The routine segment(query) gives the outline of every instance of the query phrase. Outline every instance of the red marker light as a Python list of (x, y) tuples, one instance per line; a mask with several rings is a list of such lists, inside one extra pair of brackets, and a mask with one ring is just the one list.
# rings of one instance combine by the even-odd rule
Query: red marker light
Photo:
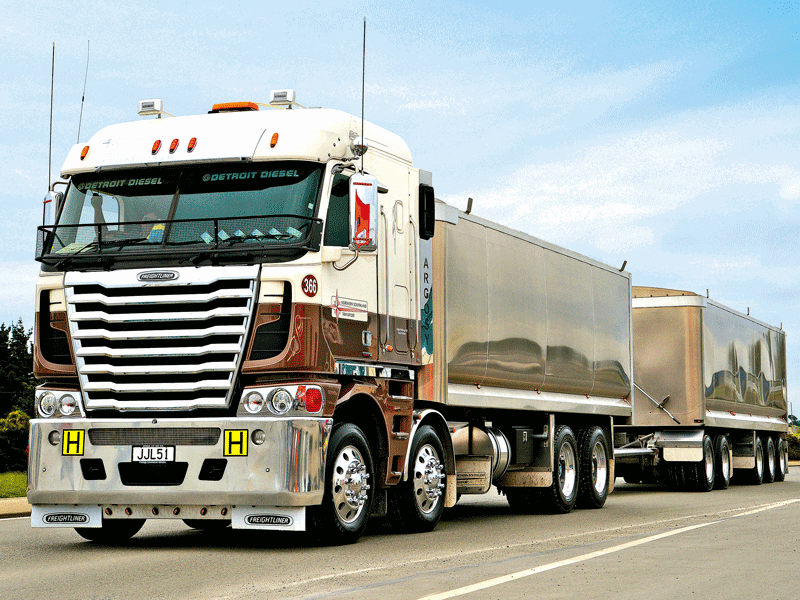
[(272, 148), (274, 148), (278, 141), (279, 135), (277, 132), (272, 135), (270, 146)]
[(314, 388), (310, 388), (306, 390), (305, 397), (305, 407), (308, 412), (314, 413), (319, 411), (322, 407), (323, 400), (321, 390)]
[(172, 142), (170, 146), (169, 151), (171, 154), (175, 152), (178, 147), (179, 143), (179, 141), (176, 137)]
[(88, 154), (89, 150), (90, 149), (88, 145), (82, 149), (80, 156), (80, 160), (84, 160)]
[(153, 155), (157, 154), (160, 149), (161, 145), (161, 141), (160, 140), (156, 140), (153, 145), (152, 148), (152, 155)]
[(194, 137), (189, 141), (187, 148), (187, 152), (191, 152), (194, 150), (197, 143), (197, 139), (198, 138)]

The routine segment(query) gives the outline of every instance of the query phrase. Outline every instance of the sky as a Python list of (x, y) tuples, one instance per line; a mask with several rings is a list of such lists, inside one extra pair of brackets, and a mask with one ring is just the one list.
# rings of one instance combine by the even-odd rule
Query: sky
[[(34, 289), (39, 266), (34, 259), (36, 225), (41, 224), (41, 201), (71, 146), (108, 124), (137, 119), (137, 101), (160, 97), (171, 115), (202, 114), (218, 101), (268, 101), (270, 89), (296, 89), (298, 103), (361, 113), (362, 21), (367, 17), (365, 118), (404, 137), (418, 167), (432, 172), (436, 196), (461, 208), (474, 197), (474, 213), (618, 267), (625, 261), (635, 284), (689, 290), (783, 328), (787, 333), (789, 398), (800, 412), (800, 65), (800, 2), (624, 2), (517, 2), (317, 1), (219, 3), (204, 0), (77, 3), (73, 0), (0, 1), (0, 101), (7, 114), (0, 121), (0, 230), (5, 260), (0, 263), (0, 322), (33, 325)], [(55, 42), (55, 60), (52, 168), (48, 177), (51, 62)], [(89, 62), (85, 101), (81, 112), (88, 46)]]

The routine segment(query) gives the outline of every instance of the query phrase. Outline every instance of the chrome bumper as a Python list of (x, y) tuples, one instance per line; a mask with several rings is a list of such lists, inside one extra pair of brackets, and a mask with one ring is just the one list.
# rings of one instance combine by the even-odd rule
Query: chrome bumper
[[(326, 451), (333, 420), (324, 418), (253, 418), (225, 419), (36, 419), (31, 421), (28, 477), (28, 500), (33, 505), (99, 504), (206, 505), (262, 505), (296, 507), (320, 504), (323, 496)], [(175, 447), (174, 463), (132, 463), (133, 445), (170, 445)], [(257, 446), (252, 439), (253, 430), (265, 431), (265, 441)], [(226, 434), (247, 431), (246, 455), (234, 454), (242, 451), (240, 433)], [(49, 438), (52, 431), (59, 431), (61, 443), (52, 445)], [(200, 430), (213, 435), (197, 436), (192, 430)], [(65, 438), (73, 443), (67, 451), (64, 447)], [(81, 448), (74, 443), (80, 438), (84, 441)], [(74, 455), (62, 454), (66, 451), (83, 453)], [(215, 443), (213, 433), (218, 430), (219, 436)]]

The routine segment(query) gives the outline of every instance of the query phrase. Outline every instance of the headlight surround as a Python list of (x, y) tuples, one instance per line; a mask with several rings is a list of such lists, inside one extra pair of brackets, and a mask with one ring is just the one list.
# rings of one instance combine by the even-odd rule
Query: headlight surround
[(293, 408), (294, 404), (294, 397), (286, 390), (281, 388), (274, 391), (270, 397), (270, 407), (273, 412), (278, 415), (283, 415)]
[(44, 417), (51, 417), (55, 412), (58, 405), (56, 397), (52, 392), (48, 392), (39, 397), (37, 405), (39, 414)]
[(246, 394), (242, 403), (247, 411), (252, 414), (256, 414), (261, 411), (265, 404), (264, 398), (261, 393), (254, 391)]
[(61, 414), (65, 416), (69, 416), (73, 414), (77, 408), (78, 404), (76, 399), (70, 394), (64, 394), (59, 400), (59, 410)]

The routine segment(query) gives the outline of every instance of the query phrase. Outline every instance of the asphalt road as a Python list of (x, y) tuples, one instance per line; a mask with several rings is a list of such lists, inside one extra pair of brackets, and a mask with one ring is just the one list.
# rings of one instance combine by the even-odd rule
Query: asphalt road
[(405, 535), (377, 521), (359, 543), (348, 547), (316, 548), (302, 535), (228, 530), (219, 535), (196, 532), (178, 523), (151, 520), (126, 546), (105, 547), (84, 541), (70, 529), (31, 529), (29, 517), (0, 520), (0, 596), (3, 600), (42, 598), (65, 600), (160, 598), (224, 599), (277, 598), (437, 599), (452, 598), (476, 599), (642, 597), (650, 599), (701, 598), (790, 598), (797, 594), (800, 566), (800, 468), (794, 466), (785, 482), (759, 486), (737, 486), (705, 494), (671, 492), (661, 487), (620, 483), (603, 510), (577, 510), (568, 515), (514, 515), (503, 498), (494, 494), (463, 498), (431, 534)]

